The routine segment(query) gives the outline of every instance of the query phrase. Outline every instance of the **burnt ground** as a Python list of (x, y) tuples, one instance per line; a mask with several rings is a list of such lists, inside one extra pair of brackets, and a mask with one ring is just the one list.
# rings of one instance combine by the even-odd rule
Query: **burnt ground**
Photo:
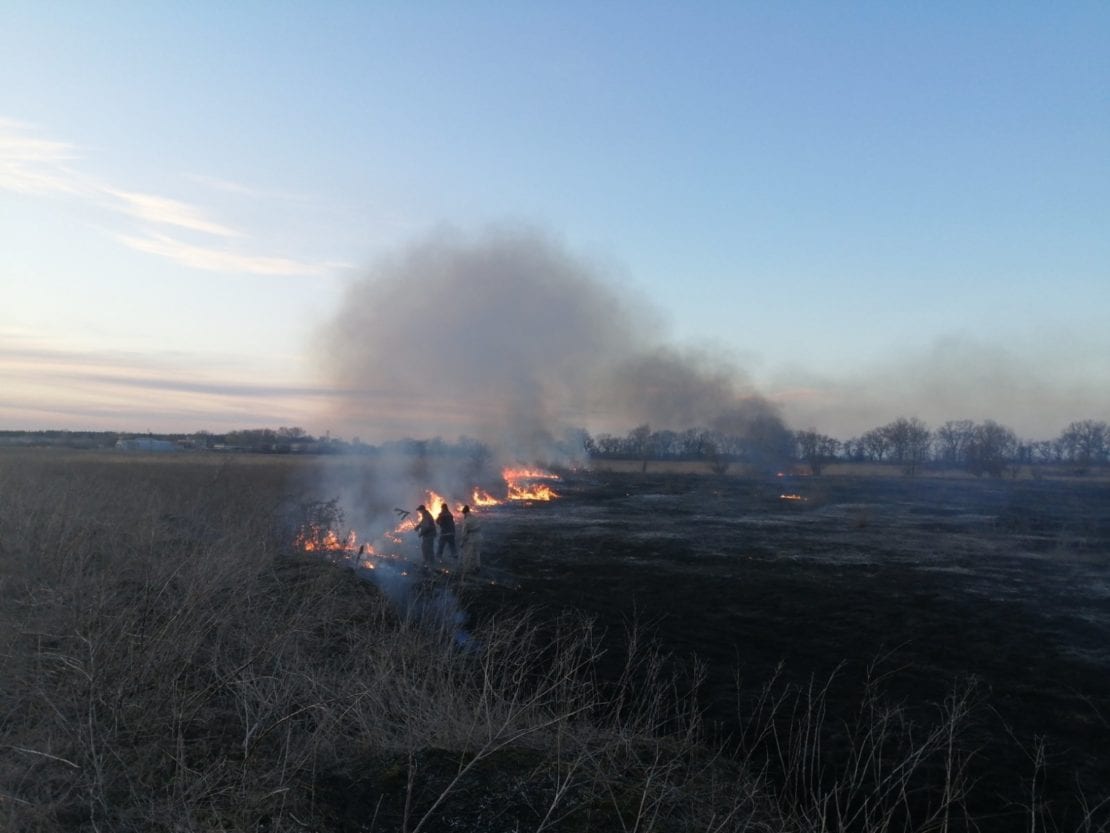
[[(884, 695), (926, 722), (953, 687), (975, 679), (975, 715), (965, 738), (976, 783), (968, 804), (986, 828), (1012, 829), (1029, 798), (1033, 747), (1038, 738), (1047, 742), (1048, 764), (1040, 778), (1048, 808), (1062, 828), (1077, 823), (1077, 786), (1092, 800), (1110, 794), (1110, 483), (1073, 480), (990, 481), (929, 478), (751, 478), (648, 474), (573, 474), (564, 479), (558, 502), (500, 507), (486, 520), (486, 563), (513, 578), (489, 588), (472, 613), (503, 606), (586, 611), (616, 635), (634, 618), (646, 623), (678, 664), (698, 656), (708, 675), (701, 694), (707, 716), (725, 735), (737, 729), (737, 674), (751, 694), (782, 665), (782, 679), (801, 683), (835, 674), (828, 701), (830, 727), (856, 710), (869, 666), (883, 675)], [(782, 493), (800, 494), (806, 501), (783, 501)]]

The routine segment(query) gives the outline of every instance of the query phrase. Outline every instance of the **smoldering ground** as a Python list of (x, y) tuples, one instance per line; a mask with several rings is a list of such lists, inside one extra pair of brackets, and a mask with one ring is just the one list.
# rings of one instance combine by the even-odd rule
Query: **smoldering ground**
[(722, 351), (678, 345), (668, 339), (661, 314), (600, 267), (533, 229), (494, 230), (473, 238), (449, 232), (432, 235), (383, 260), (348, 287), (337, 314), (321, 328), (317, 342), (323, 364), (337, 391), (335, 423), (365, 439), (467, 435), (484, 441), (504, 459), (545, 459), (570, 426), (623, 431), (639, 423), (673, 429), (727, 425), (740, 432), (749, 421), (778, 417), (774, 407), (754, 390), (745, 373)]

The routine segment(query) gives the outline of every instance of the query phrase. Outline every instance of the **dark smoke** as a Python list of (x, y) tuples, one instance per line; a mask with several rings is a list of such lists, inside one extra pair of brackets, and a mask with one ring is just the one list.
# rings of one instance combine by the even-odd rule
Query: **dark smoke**
[(322, 331), (318, 342), (340, 394), (338, 424), (363, 439), (468, 435), (493, 444), (505, 457), (542, 458), (545, 446), (571, 426), (623, 431), (641, 423), (677, 430), (693, 427), (737, 428), (778, 415), (727, 357), (705, 350), (682, 348), (666, 343), (659, 317), (634, 294), (602, 276), (601, 270), (537, 232), (516, 230), (491, 232), (474, 240), (450, 233), (427, 239), (384, 261), (348, 288), (339, 313)]

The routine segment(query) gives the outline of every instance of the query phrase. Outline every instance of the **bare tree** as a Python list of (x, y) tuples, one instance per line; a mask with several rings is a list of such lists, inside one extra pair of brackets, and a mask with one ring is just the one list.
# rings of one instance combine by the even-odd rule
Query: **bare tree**
[(932, 434), (924, 423), (916, 417), (907, 419), (902, 417), (879, 429), (886, 437), (889, 442), (891, 459), (902, 466), (906, 474), (914, 474), (927, 457)]
[(975, 427), (967, 452), (967, 464), (970, 471), (977, 476), (984, 474), (995, 476), (1001, 476), (1012, 459), (1018, 445), (1015, 433), (1010, 429), (991, 420), (986, 421)]
[(795, 432), (795, 440), (799, 458), (806, 462), (814, 475), (819, 475), (827, 462), (834, 459), (840, 445), (839, 441), (829, 436), (819, 433), (813, 429)]
[(935, 433), (938, 446), (938, 456), (941, 461), (950, 465), (959, 465), (965, 462), (967, 448), (973, 436), (975, 426), (972, 420), (963, 419), (946, 421)]
[(649, 424), (644, 423), (629, 431), (628, 439), (631, 449), (642, 461), (641, 472), (646, 472), (649, 457), (654, 453), (653, 435)]
[(875, 461), (882, 461), (884, 457), (890, 449), (890, 439), (880, 427), (869, 431), (862, 435), (860, 439), (868, 455)]
[(691, 428), (682, 432), (679, 438), (681, 453), (683, 457), (695, 459), (709, 456), (708, 451), (712, 448), (713, 454), (717, 453), (716, 447), (713, 443), (709, 431), (703, 428)]
[(1106, 422), (1087, 419), (1070, 423), (1063, 431), (1058, 439), (1064, 458), (1075, 464), (1078, 473), (1086, 473), (1092, 465), (1102, 465), (1106, 463), (1110, 430)]

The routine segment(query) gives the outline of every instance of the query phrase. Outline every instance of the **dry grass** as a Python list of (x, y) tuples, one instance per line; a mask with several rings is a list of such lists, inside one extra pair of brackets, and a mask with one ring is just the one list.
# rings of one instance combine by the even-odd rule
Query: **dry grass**
[(350, 571), (292, 555), (278, 509), (305, 497), (290, 493), (294, 460), (20, 453), (0, 454), (0, 827), (14, 833), (73, 831), (637, 831), (958, 830), (968, 826), (960, 813), (965, 758), (956, 741), (968, 702), (957, 696), (934, 726), (921, 728), (873, 697), (843, 734), (849, 751), (833, 769), (823, 763), (824, 711), (821, 689), (767, 694), (744, 722), (749, 728), (736, 755), (708, 742), (696, 703), (697, 673), (684, 684), (635, 630), (627, 635), (625, 671), (617, 680), (597, 678), (600, 639), (589, 623), (570, 616), (554, 623), (516, 617), (492, 621), (460, 643), (449, 620), (400, 614)]
[(606, 684), (594, 677), (597, 641), (588, 623), (564, 620), (557, 636), (524, 617), (494, 622), (477, 632), (464, 650), (444, 623), (399, 615), (351, 572), (289, 555), (274, 511), (287, 498), (283, 466), (194, 461), (65, 455), (8, 454), (0, 462), (0, 647), (5, 671), (0, 689), (0, 828), (13, 831), (306, 830), (571, 829), (736, 829), (752, 816), (750, 779), (705, 751), (691, 699), (668, 682), (652, 652), (631, 652), (625, 680)]

